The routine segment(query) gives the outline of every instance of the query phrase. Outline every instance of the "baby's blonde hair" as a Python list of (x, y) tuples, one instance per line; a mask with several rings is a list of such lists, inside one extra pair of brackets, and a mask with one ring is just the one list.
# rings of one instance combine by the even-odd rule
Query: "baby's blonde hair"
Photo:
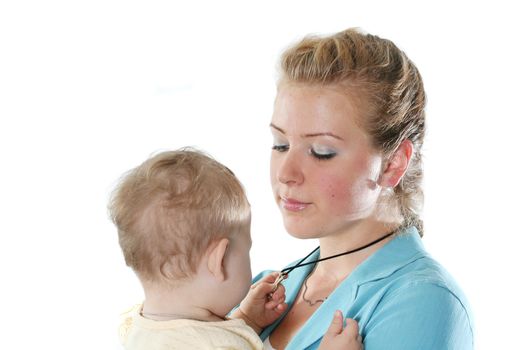
[(423, 202), (422, 179), (423, 175), (421, 153), (425, 131), (425, 113), (424, 109), (426, 101), (422, 79), (416, 67), (401, 50), (390, 41), (373, 35), (363, 33), (356, 29), (348, 29), (327, 37), (308, 36), (284, 52), (281, 58), (281, 70), (280, 83), (297, 83), (327, 85), (339, 87), (349, 95), (354, 102), (358, 101), (361, 113), (360, 124), (372, 139), (373, 145), (387, 159), (396, 151), (402, 141), (409, 139), (414, 146), (410, 165), (400, 183), (394, 188), (393, 195), (386, 199), (392, 206), (398, 207), (404, 219), (404, 226), (415, 225), (423, 236), (423, 223), (420, 218)]
[(165, 264), (170, 263), (176, 278), (190, 277), (195, 272), (201, 257), (212, 241), (229, 236), (242, 229), (249, 227), (250, 217), (250, 206), (241, 183), (229, 169), (202, 152), (189, 148), (159, 153), (125, 174), (113, 192), (109, 205), (110, 215), (118, 230), (119, 241), (126, 262), (141, 278), (152, 281), (157, 281), (161, 278), (173, 278), (164, 273)]

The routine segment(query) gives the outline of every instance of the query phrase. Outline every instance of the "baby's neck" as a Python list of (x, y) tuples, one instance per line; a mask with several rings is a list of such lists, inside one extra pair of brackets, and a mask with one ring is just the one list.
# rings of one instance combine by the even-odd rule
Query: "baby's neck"
[(189, 293), (186, 287), (184, 286), (169, 290), (158, 286), (148, 286), (144, 285), (145, 297), (141, 313), (145, 318), (161, 321), (180, 319), (189, 319), (203, 321), (224, 321), (224, 318), (214, 314), (200, 303), (198, 293), (193, 292)]

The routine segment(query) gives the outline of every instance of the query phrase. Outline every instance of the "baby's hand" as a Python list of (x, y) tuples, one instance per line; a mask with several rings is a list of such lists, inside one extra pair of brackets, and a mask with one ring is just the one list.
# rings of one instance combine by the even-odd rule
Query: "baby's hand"
[(278, 319), (288, 307), (285, 302), (285, 288), (280, 284), (277, 289), (272, 292), (275, 280), (278, 278), (279, 274), (277, 271), (266, 276), (257, 283), (252, 285), (247, 295), (240, 305), (238, 311), (240, 311), (242, 318), (255, 330), (264, 328)]
[(340, 349), (351, 350), (362, 350), (363, 348), (361, 336), (359, 334), (359, 330), (357, 322), (350, 318), (346, 318), (346, 326), (343, 330), (343, 316), (341, 311), (337, 310), (331, 323), (318, 349), (321, 350), (336, 350)]

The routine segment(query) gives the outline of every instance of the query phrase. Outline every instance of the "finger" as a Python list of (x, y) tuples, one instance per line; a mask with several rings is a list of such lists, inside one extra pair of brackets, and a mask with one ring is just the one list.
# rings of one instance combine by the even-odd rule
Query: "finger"
[(251, 285), (251, 289), (255, 289), (259, 284), (264, 283), (272, 283), (276, 280), (279, 275), (279, 272), (275, 271), (274, 271), (265, 276), (255, 283)]
[(266, 309), (270, 310), (276, 308), (279, 303), (276, 301), (271, 300), (265, 303), (265, 309)]
[(263, 282), (256, 287), (258, 289), (258, 293), (262, 293), (271, 294), (273, 300), (274, 299), (278, 299), (282, 297), (285, 293), (285, 288), (280, 283), (277, 287), (272, 283)]
[(278, 278), (279, 274), (279, 272), (278, 271), (274, 271), (263, 277), (260, 281), (260, 282), (267, 283), (272, 283)]
[[(274, 300), (278, 300), (285, 297), (285, 290), (284, 286), (280, 285), (279, 285), (275, 291), (273, 292), (272, 297)], [(273, 286), (272, 287), (273, 289)]]
[(282, 298), (277, 299), (279, 300), (268, 299), (265, 304), (265, 309), (273, 309), (280, 304), (284, 304), (285, 303), (285, 299), (284, 297)]
[[(267, 294), (266, 303), (276, 304), (281, 303), (285, 301), (285, 295), (283, 294), (276, 294), (271, 292)], [(264, 293), (264, 289), (261, 288), (261, 293)]]
[(337, 335), (341, 333), (343, 329), (343, 318), (342, 314), (340, 310), (337, 310), (334, 314), (334, 316), (330, 325), (326, 333), (327, 334), (333, 335)]
[(282, 295), (281, 296), (270, 293), (268, 294), (267, 303), (276, 303), (276, 304), (284, 302), (286, 296)]
[(346, 326), (343, 332), (346, 335), (353, 339), (357, 339), (359, 335), (359, 329), (357, 321), (354, 320), (350, 318), (346, 318)]
[[(265, 297), (269, 300), (273, 300), (273, 295), (272, 291), (274, 286), (270, 283), (265, 282), (261, 282), (254, 287), (252, 289), (253, 292), (260, 297), (266, 296)], [(279, 296), (276, 297), (279, 298)]]
[(288, 304), (287, 304), (283, 302), (283, 303), (278, 304), (274, 310), (279, 314), (281, 314), (288, 308)]

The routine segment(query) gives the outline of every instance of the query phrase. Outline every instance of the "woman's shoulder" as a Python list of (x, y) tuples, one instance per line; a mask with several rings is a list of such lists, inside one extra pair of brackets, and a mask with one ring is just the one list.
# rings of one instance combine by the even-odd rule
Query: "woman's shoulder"
[(454, 295), (460, 300), (467, 300), (463, 292), (458, 283), (445, 267), (430, 256), (426, 254), (402, 267), (390, 276), (389, 290), (394, 290), (410, 288), (423, 291), (429, 288), (439, 288), (445, 290)]
[(439, 288), (452, 294), (459, 300), (466, 303), (466, 298), (457, 282), (444, 266), (431, 256), (425, 248), (417, 230), (410, 228), (381, 250), (368, 261), (364, 263), (358, 274), (357, 280), (359, 284), (370, 282), (377, 285), (373, 289), (380, 287), (387, 289), (389, 293), (393, 293), (397, 290), (410, 288), (423, 294), (427, 288)]
[(444, 266), (427, 254), (426, 254), (404, 266), (387, 278), (381, 289), (383, 289), (382, 304), (400, 307), (407, 307), (407, 305), (417, 305), (421, 313), (426, 309), (432, 314), (438, 313), (443, 315), (446, 313), (458, 315), (462, 314), (472, 331), (473, 325), (472, 312), (467, 298), (459, 284)]
[[(474, 327), (472, 313), (467, 298), (458, 284), (449, 272), (440, 264), (428, 255), (424, 255), (401, 268), (385, 278), (363, 286), (364, 290), (359, 299), (364, 299), (363, 303), (369, 306), (373, 304), (368, 313), (362, 308), (364, 332), (367, 336), (367, 342), (370, 348), (381, 348), (385, 341), (390, 344), (398, 344), (391, 349), (405, 348), (446, 349), (471, 349), (473, 345), (473, 331)], [(398, 339), (398, 335), (403, 335), (404, 340)]]

